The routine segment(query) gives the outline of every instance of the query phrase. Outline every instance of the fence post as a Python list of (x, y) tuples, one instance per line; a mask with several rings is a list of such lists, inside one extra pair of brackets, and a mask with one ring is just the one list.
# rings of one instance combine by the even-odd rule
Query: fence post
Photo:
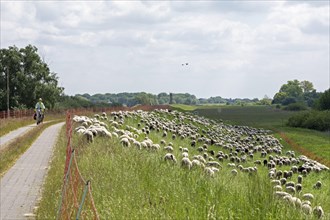
[(87, 192), (89, 188), (89, 186), (90, 180), (88, 180), (85, 185), (84, 191), (81, 202), (79, 208), (79, 209), (76, 216), (76, 220), (80, 220), (79, 219), (82, 209), (86, 196)]

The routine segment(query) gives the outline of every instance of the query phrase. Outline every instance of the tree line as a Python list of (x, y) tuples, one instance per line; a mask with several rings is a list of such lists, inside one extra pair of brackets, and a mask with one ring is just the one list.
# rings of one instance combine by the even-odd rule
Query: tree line
[(274, 95), (273, 99), (266, 96), (260, 100), (257, 98), (252, 99), (244, 98), (225, 98), (218, 96), (207, 98), (198, 98), (194, 95), (187, 93), (168, 93), (162, 92), (157, 95), (144, 92), (134, 93), (119, 93), (115, 94), (111, 93), (90, 95), (86, 93), (73, 96), (69, 96), (64, 93), (64, 88), (59, 86), (57, 73), (51, 71), (47, 63), (39, 56), (37, 46), (29, 45), (23, 48), (19, 48), (15, 46), (0, 49), (0, 110), (6, 110), (9, 102), (9, 109), (27, 109), (34, 108), (36, 102), (39, 97), (42, 97), (47, 108), (52, 109), (61, 109), (87, 107), (131, 106), (140, 105), (177, 104), (195, 105), (212, 104), (241, 105), (255, 104), (260, 105), (276, 105), (283, 106), (289, 110), (299, 110), (308, 108), (323, 109), (329, 109), (330, 102), (328, 93), (316, 92), (311, 82), (305, 81), (292, 80), (281, 86), (280, 90)]

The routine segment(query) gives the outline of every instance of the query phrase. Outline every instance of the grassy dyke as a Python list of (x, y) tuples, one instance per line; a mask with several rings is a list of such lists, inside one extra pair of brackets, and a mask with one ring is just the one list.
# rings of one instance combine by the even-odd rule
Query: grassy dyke
[(48, 127), (57, 123), (64, 120), (54, 120), (52, 121), (47, 123), (43, 123), (36, 127), (30, 130), (23, 135), (17, 138), (8, 144), (5, 148), (0, 151), (0, 159), (1, 163), (0, 170), (0, 176), (3, 176), (8, 169), (14, 165), (16, 161), (32, 144), (44, 130)]
[(50, 164), (48, 171), (47, 176), (43, 184), (42, 197), (38, 205), (38, 209), (36, 211), (36, 219), (56, 219), (58, 210), (59, 203), (62, 192), (62, 187), (64, 174), (65, 160), (67, 142), (66, 133), (66, 129), (64, 125), (61, 130), (53, 151), (52, 158), (49, 164)]
[[(138, 150), (134, 147), (126, 148), (121, 146), (118, 139), (114, 137), (111, 139), (96, 137), (94, 142), (90, 144), (82, 142), (80, 136), (74, 136), (74, 145), (79, 150), (78, 159), (78, 165), (83, 177), (92, 181), (92, 191), (95, 204), (101, 219), (314, 219), (314, 216), (306, 216), (299, 211), (273, 196), (272, 186), (267, 175), (268, 169), (262, 166), (258, 166), (258, 172), (253, 175), (241, 172), (234, 178), (231, 174), (232, 168), (227, 167), (227, 162), (222, 163), (222, 168), (214, 178), (209, 177), (199, 168), (188, 170), (181, 168), (179, 163), (174, 164), (165, 162), (162, 157), (167, 153), (163, 150), (156, 151)], [(66, 143), (62, 136), (59, 142), (63, 145), (56, 148), (54, 159), (46, 182), (42, 200), (37, 213), (38, 219), (56, 219), (56, 212), (63, 174), (65, 149), (63, 147)], [(297, 197), (309, 192), (314, 194), (313, 206), (321, 204), (328, 218), (330, 214), (330, 191), (329, 172), (323, 172), (318, 174), (313, 173), (304, 178), (303, 190)], [(196, 149), (189, 146), (189, 140), (170, 139), (172, 133), (168, 132), (168, 137), (164, 138), (161, 133), (153, 131), (147, 136), (158, 144), (163, 138), (167, 143), (172, 142), (175, 147), (174, 154), (180, 162), (181, 158), (178, 146), (189, 147), (189, 155), (199, 154)], [(124, 129), (127, 125), (137, 127), (138, 119), (125, 119)], [(312, 187), (318, 179), (324, 183), (322, 190), (316, 190)], [(257, 154), (254, 159), (247, 162), (243, 167), (254, 166), (253, 161), (261, 158)], [(215, 151), (221, 150), (228, 154), (222, 147), (210, 146)], [(291, 180), (296, 182), (298, 174), (294, 174)], [(281, 170), (289, 170), (290, 166), (282, 166)], [(136, 139), (141, 141), (146, 137), (142, 135)]]

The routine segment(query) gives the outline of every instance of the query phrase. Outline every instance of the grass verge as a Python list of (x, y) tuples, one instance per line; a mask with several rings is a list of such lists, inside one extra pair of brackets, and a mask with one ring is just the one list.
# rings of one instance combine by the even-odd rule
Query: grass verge
[(0, 151), (0, 159), (1, 163), (0, 170), (0, 176), (2, 177), (9, 168), (12, 167), (15, 162), (32, 144), (37, 138), (46, 128), (63, 120), (55, 120), (48, 123), (44, 123), (30, 130), (23, 135), (17, 138), (6, 146), (3, 150)]

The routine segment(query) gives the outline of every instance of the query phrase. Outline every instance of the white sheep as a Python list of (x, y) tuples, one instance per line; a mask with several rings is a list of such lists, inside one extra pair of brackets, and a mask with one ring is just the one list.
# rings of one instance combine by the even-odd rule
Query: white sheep
[(183, 158), (182, 158), (181, 162), (181, 166), (185, 168), (191, 169), (192, 165), (192, 163), (189, 158), (185, 157)]
[(214, 176), (215, 173), (211, 167), (206, 167), (204, 170), (205, 174), (211, 177), (215, 177)]
[(320, 219), (321, 218), (323, 218), (324, 214), (324, 212), (321, 206), (316, 206), (315, 208), (314, 206), (313, 213), (316, 217)]
[(236, 169), (232, 169), (234, 170), (231, 170), (231, 173), (234, 177), (235, 176), (239, 173), (238, 172)]
[(309, 193), (305, 193), (307, 194), (303, 194), (302, 198), (309, 201), (312, 201), (314, 198), (313, 194)]
[(122, 138), (120, 141), (121, 144), (125, 147), (130, 147), (130, 143), (128, 138)]
[(197, 159), (193, 159), (192, 162), (192, 167), (203, 167), (204, 164), (202, 163), (198, 160)]
[(167, 146), (163, 148), (165, 149), (164, 150), (168, 152), (173, 152), (173, 147), (171, 146)]
[(322, 186), (322, 182), (321, 181), (317, 181), (313, 186), (314, 189), (320, 189)]
[(302, 210), (305, 214), (310, 215), (312, 212), (312, 207), (308, 204), (303, 204), (301, 208), (302, 208)]
[(187, 152), (183, 152), (182, 155), (182, 157), (189, 157), (188, 153)]
[(170, 161), (176, 163), (177, 161), (174, 155), (170, 153), (168, 153), (164, 156), (164, 160), (166, 161)]

